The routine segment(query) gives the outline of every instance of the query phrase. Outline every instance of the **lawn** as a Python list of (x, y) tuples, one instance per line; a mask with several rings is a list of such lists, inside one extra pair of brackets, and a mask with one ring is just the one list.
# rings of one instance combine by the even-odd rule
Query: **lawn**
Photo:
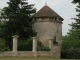
[(1, 57), (0, 60), (74, 60), (72, 59), (57, 59), (46, 57), (36, 57), (38, 58), (33, 57), (29, 58), (31, 57), (28, 58), (24, 57), (23, 58), (17, 57)]

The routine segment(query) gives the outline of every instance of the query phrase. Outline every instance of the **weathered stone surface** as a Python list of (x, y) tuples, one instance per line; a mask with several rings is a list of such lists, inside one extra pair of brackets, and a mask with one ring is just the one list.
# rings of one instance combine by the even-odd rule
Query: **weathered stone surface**
[(53, 57), (56, 58), (60, 58), (61, 54), (61, 47), (59, 46), (53, 46)]
[(18, 57), (34, 57), (34, 53), (31, 51), (18, 51), (17, 54)]
[(56, 26), (56, 22), (51, 22), (47, 21), (49, 22), (35, 22), (33, 25), (33, 31), (34, 29), (37, 33), (37, 37), (39, 41), (40, 40), (45, 46), (49, 46), (49, 38), (54, 39), (55, 35), (56, 36), (56, 40), (59, 44), (59, 46), (62, 42), (62, 22), (61, 24), (60, 22), (58, 27)]
[(51, 55), (50, 51), (38, 51), (37, 54), (38, 56), (45, 57), (51, 57)]
[(13, 52), (15, 53), (14, 56), (17, 56), (17, 41), (19, 36), (16, 35), (11, 37), (13, 37)]
[(37, 38), (36, 37), (32, 37), (33, 39), (33, 50), (32, 50), (35, 58), (36, 56), (37, 58)]

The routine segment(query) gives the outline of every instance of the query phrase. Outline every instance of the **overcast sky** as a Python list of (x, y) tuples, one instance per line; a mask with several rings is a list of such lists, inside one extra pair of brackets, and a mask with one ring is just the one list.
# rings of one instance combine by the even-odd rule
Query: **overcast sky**
[[(72, 28), (67, 24), (72, 24), (70, 23), (74, 21), (70, 19), (73, 18), (77, 15), (75, 14), (77, 14), (75, 10), (76, 7), (77, 6), (71, 3), (72, 0), (28, 0), (28, 3), (31, 4), (35, 4), (35, 6), (37, 10), (37, 11), (41, 9), (45, 4), (46, 1), (47, 3), (47, 5), (51, 8), (62, 17), (64, 18), (62, 29), (62, 34), (65, 35), (68, 31), (68, 29)], [(8, 5), (5, 3), (9, 1), (10, 0), (0, 0), (0, 8), (2, 8)]]

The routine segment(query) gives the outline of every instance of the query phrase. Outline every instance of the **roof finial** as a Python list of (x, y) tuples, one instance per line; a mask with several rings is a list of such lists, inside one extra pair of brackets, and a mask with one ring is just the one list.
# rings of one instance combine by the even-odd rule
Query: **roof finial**
[(45, 6), (47, 6), (47, 2), (45, 2)]

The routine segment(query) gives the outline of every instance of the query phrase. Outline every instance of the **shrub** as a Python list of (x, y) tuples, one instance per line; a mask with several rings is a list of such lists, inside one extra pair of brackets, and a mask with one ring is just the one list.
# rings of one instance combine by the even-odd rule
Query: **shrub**
[(78, 39), (71, 39), (71, 37), (65, 36), (63, 38), (62, 46), (61, 57), (64, 58), (69, 58), (74, 59), (72, 58), (76, 59), (80, 59), (80, 40)]
[(18, 44), (18, 51), (32, 51), (32, 38), (27, 39), (29, 40), (24, 39), (20, 40), (17, 41), (19, 41)]
[(80, 48), (69, 48), (71, 49), (63, 50), (62, 51), (62, 58), (66, 58), (73, 59), (80, 59)]
[[(32, 46), (33, 42), (32, 44), (32, 38), (27, 39), (29, 40), (24, 39), (20, 40), (18, 40), (18, 51), (32, 51)], [(49, 47), (44, 46), (40, 41), (38, 41), (38, 45), (37, 50), (40, 51), (38, 50), (43, 51), (50, 51)]]
[(9, 51), (10, 49), (9, 48), (5, 46), (5, 40), (1, 38), (0, 39), (0, 49), (1, 53), (3, 51)]
[[(80, 39), (75, 38), (75, 36), (73, 37), (68, 35), (64, 35), (66, 36), (63, 36), (62, 48), (61, 55), (62, 58), (69, 58), (74, 59), (72, 58), (76, 59), (79, 59), (80, 57)], [(73, 35), (74, 35), (74, 34), (73, 33)]]
[(41, 41), (38, 41), (38, 51), (50, 51), (49, 47), (44, 46)]

